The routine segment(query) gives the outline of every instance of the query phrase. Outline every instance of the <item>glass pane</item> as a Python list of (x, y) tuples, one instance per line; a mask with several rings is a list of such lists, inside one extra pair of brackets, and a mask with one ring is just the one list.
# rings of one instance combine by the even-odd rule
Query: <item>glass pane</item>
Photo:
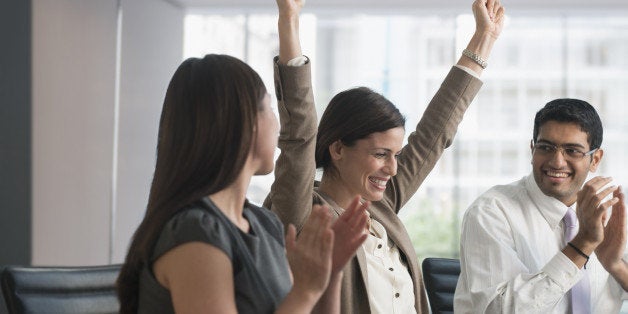
[[(484, 86), (466, 113), (453, 145), (447, 150), (419, 190), (400, 213), (420, 258), (431, 256), (458, 256), (459, 225), (463, 213), (475, 198), (493, 185), (509, 183), (531, 172), (529, 141), (531, 140), (534, 114), (548, 101), (562, 97), (580, 98), (588, 101), (598, 109), (605, 125), (603, 147), (605, 151), (604, 159), (597, 174), (614, 176), (616, 182), (628, 182), (628, 172), (621, 168), (628, 155), (628, 125), (625, 121), (628, 109), (624, 104), (628, 96), (628, 17), (569, 17), (547, 15), (543, 17), (508, 16), (506, 29), (497, 43), (489, 59), (489, 67), (482, 75)], [(314, 93), (319, 116), (333, 95), (342, 90), (357, 86), (367, 86), (383, 94), (396, 104), (407, 119), (407, 135), (413, 130), (428, 103), (471, 36), (474, 24), (471, 14), (446, 17), (432, 15), (416, 16), (394, 15), (340, 15), (327, 12), (318, 14), (304, 14), (300, 20), (303, 52), (313, 60)], [(207, 53), (227, 53), (244, 60), (260, 73), (270, 93), (274, 94), (271, 59), (279, 52), (275, 14), (251, 14), (247, 15), (189, 15), (186, 19), (185, 56), (201, 56)], [(252, 201), (261, 203), (269, 189), (273, 176), (255, 177), (247, 194)]]

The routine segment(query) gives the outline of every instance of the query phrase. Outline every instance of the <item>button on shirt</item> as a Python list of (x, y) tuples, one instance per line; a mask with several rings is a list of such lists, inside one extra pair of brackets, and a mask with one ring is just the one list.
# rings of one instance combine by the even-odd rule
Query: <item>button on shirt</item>
[[(461, 233), (461, 273), (455, 293), (454, 310), (458, 313), (568, 313), (569, 305), (568, 291), (582, 276), (581, 270), (562, 253), (564, 228), (562, 220), (568, 208), (557, 199), (543, 195), (531, 174), (512, 184), (493, 187), (474, 202), (464, 215)], [(587, 265), (591, 289), (592, 313), (618, 313), (626, 294), (616, 280), (606, 272), (593, 253)]]
[(402, 261), (398, 248), (389, 240), (385, 229), (378, 221), (371, 220), (371, 232), (361, 248), (365, 253), (367, 264), (367, 288), (371, 313), (417, 313), (414, 306), (415, 300), (413, 285), (409, 272), (406, 266)]

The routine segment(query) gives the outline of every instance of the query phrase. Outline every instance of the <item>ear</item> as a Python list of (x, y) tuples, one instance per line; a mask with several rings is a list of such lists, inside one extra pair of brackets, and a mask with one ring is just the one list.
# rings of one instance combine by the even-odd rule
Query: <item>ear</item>
[(343, 150), (344, 150), (344, 146), (340, 140), (338, 140), (334, 142), (329, 146), (329, 152), (332, 160), (338, 160), (342, 158)]
[(530, 151), (531, 155), (530, 164), (533, 164), (534, 162), (533, 157), (534, 159), (533, 153), (534, 155), (534, 143), (533, 145), (534, 141), (532, 139), (530, 142)]
[(602, 149), (599, 149), (595, 151), (592, 156), (592, 161), (589, 167), (589, 171), (591, 172), (595, 172), (597, 169), (602, 159), (604, 152)]

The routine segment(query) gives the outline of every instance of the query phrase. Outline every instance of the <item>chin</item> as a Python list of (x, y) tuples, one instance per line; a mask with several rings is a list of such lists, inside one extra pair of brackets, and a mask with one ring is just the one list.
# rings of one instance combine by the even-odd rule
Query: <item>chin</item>
[(570, 196), (570, 192), (563, 189), (550, 189), (546, 188), (541, 191), (546, 195), (550, 197), (552, 197), (562, 202), (565, 199), (570, 198), (571, 194)]
[(382, 200), (384, 195), (383, 196), (383, 192), (381, 193), (370, 193), (367, 195), (366, 196), (362, 195), (363, 198), (371, 202), (374, 202)]
[(274, 169), (274, 166), (271, 166), (271, 167), (259, 169), (259, 170), (255, 172), (255, 175), (266, 175), (272, 173)]

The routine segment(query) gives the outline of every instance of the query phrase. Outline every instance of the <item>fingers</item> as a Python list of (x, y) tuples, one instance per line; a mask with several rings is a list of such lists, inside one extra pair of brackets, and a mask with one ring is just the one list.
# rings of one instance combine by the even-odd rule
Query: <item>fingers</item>
[(320, 247), (321, 251), (320, 251), (322, 259), (325, 261), (331, 261), (335, 236), (334, 232), (330, 229), (326, 229), (324, 234), (323, 237), (320, 242), (323, 244)]
[(352, 226), (353, 229), (361, 230), (365, 230), (367, 226), (368, 222), (369, 216), (366, 211), (366, 210), (370, 204), (370, 202), (367, 202), (361, 206), (361, 214), (360, 214), (358, 219), (354, 219)]
[(618, 228), (625, 229), (626, 221), (626, 215), (625, 196), (622, 190), (620, 185), (613, 193), (614, 198), (617, 198), (618, 202), (613, 205), (610, 219), (607, 226), (617, 226)]
[(286, 250), (289, 252), (293, 251), (295, 247), (296, 233), (296, 229), (294, 225), (293, 224), (289, 224), (285, 239), (286, 243)]
[(494, 10), (496, 3), (496, 1), (494, 0), (488, 0), (486, 6), (487, 6), (487, 10), (490, 18), (491, 18), (492, 21), (494, 17)]
[(502, 24), (504, 19), (505, 13), (505, 8), (500, 5), (498, 10), (497, 11), (495, 15), (494, 21), (499, 24)]
[(610, 200), (602, 203), (602, 200), (617, 190), (616, 186), (607, 187), (600, 191), (603, 187), (612, 181), (612, 177), (604, 177), (598, 176), (588, 181), (578, 193), (578, 201), (579, 207), (588, 208), (594, 208), (600, 211), (604, 210), (620, 201), (617, 197), (614, 197)]
[[(366, 229), (367, 224), (369, 216), (368, 217), (367, 209), (370, 205), (370, 201), (364, 201), (362, 204), (358, 195), (351, 203), (344, 213), (340, 215), (338, 219), (333, 222), (332, 229), (337, 233), (343, 234), (347, 231), (351, 231), (356, 230), (359, 232)], [(350, 230), (343, 230), (348, 229)]]
[(305, 1), (303, 0), (276, 0), (276, 2), (280, 15), (293, 16), (298, 16), (301, 10), (305, 3)]
[(622, 190), (622, 187), (620, 186), (618, 186), (616, 190), (613, 192), (613, 196), (618, 198), (620, 202), (619, 203), (623, 206), (625, 207), (625, 196)]
[(312, 222), (315, 228), (311, 235), (307, 239), (303, 239), (305, 245), (318, 252), (322, 257), (327, 258), (330, 256), (333, 245), (333, 232), (330, 228), (331, 224), (331, 215), (330, 215), (327, 207), (319, 205), (314, 205), (312, 209), (312, 215), (314, 220)]
[(319, 248), (323, 251), (330, 251), (333, 242), (333, 232), (330, 227), (331, 227), (331, 215), (330, 215), (327, 207), (319, 205), (315, 205), (312, 207), (316, 209), (320, 217), (319, 222), (320, 220), (317, 230), (316, 239), (320, 244)]
[(350, 222), (355, 216), (359, 210), (361, 204), (359, 195), (357, 195), (352, 201), (349, 206), (342, 215), (340, 215), (339, 219), (341, 219), (347, 222)]
[[(476, 21), (480, 18), (489, 20), (491, 19), (491, 15), (489, 14), (493, 11), (488, 10), (487, 6), (487, 2), (488, 0), (475, 0), (472, 6), (472, 10), (474, 13)], [(494, 2), (496, 0), (490, 0), (490, 1)]]

